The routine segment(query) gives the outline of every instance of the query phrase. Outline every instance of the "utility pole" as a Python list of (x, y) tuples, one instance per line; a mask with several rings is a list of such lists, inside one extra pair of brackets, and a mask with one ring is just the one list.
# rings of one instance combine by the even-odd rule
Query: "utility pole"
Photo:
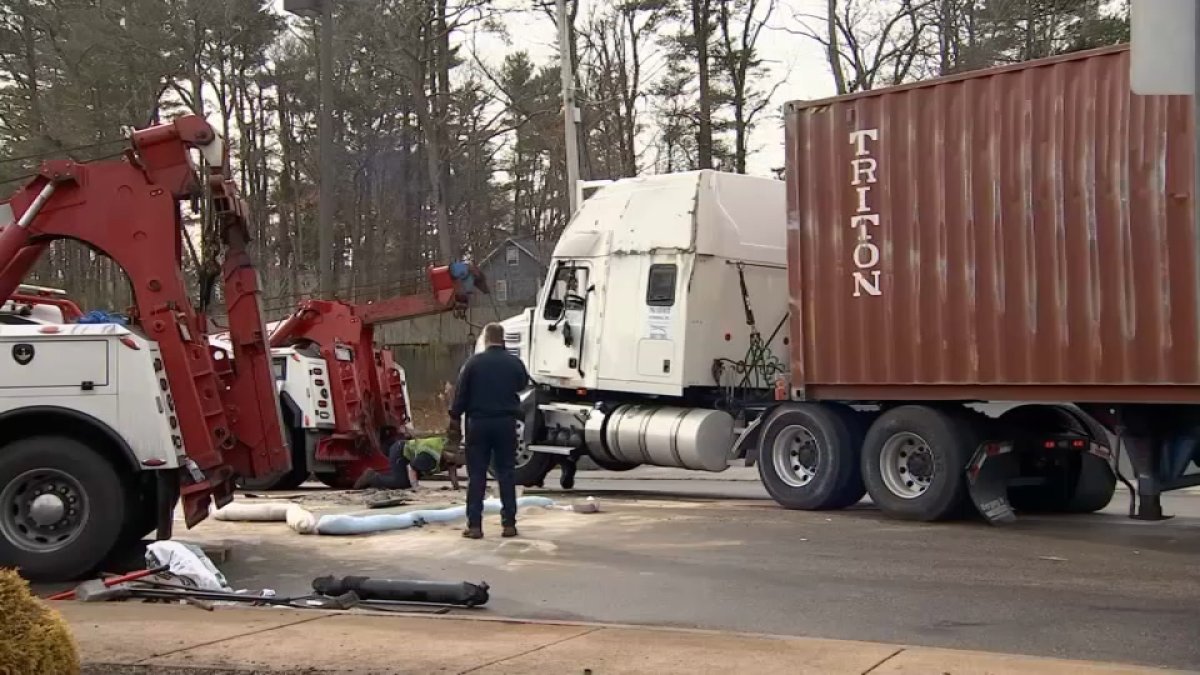
[(566, 0), (557, 0), (557, 15), (559, 31), (560, 63), (561, 70), (566, 156), (568, 204), (570, 211), (568, 218), (574, 215), (578, 207), (578, 188), (580, 176), (577, 126), (578, 122), (578, 112), (575, 105), (574, 86), (574, 69), (571, 46), (571, 25), (566, 6)]
[(333, 0), (322, 0), (321, 4), (319, 96), (320, 100), (319, 135), (319, 162), (320, 168), (318, 241), (320, 266), (318, 278), (321, 297), (331, 299), (335, 294), (333, 259), (334, 196), (333, 117)]

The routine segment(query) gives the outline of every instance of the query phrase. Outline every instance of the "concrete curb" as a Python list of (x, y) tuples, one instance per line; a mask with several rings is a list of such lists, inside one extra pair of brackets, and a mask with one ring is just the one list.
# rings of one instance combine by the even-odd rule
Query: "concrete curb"
[(1088, 675), (1126, 675), (1169, 672), (1144, 667), (838, 640), (567, 621), (542, 622), (487, 616), (447, 616), (238, 608), (221, 608), (210, 614), (191, 607), (168, 605), (55, 603), (74, 630), (86, 673), (209, 675), (346, 672), (367, 673), (525, 673), (580, 672), (587, 667), (598, 673), (672, 673), (733, 672), (870, 675), (941, 672), (954, 674), (1031, 675), (1069, 673)]

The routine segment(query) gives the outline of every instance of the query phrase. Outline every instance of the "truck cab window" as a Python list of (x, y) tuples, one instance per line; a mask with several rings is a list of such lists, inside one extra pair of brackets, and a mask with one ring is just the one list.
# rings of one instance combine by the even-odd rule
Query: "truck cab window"
[(657, 264), (650, 267), (646, 301), (648, 306), (667, 307), (673, 306), (675, 301), (675, 292), (677, 277), (677, 266), (673, 264)]
[(287, 358), (279, 358), (277, 357), (272, 359), (272, 369), (276, 380), (282, 380), (286, 379)]
[(588, 277), (588, 269), (583, 266), (579, 266), (563, 264), (559, 266), (555, 274), (554, 280), (543, 310), (543, 318), (552, 321), (560, 319), (565, 310), (581, 310), (584, 304)]

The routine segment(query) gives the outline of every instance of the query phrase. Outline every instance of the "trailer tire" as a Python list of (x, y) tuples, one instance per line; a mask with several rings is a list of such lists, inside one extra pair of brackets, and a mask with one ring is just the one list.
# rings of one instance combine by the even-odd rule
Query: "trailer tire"
[[(123, 491), (124, 485), (114, 466), (85, 444), (73, 438), (47, 435), (20, 439), (0, 448), (0, 566), (16, 567), (26, 578), (36, 581), (62, 581), (75, 579), (92, 571), (117, 547), (124, 524), (127, 498)], [(27, 496), (34, 491), (47, 498), (38, 504)]]
[(863, 478), (871, 498), (884, 513), (898, 518), (923, 521), (937, 521), (957, 516), (966, 511), (968, 493), (964, 472), (966, 464), (978, 444), (973, 425), (963, 416), (929, 407), (910, 405), (892, 409), (882, 414), (869, 429), (861, 453)]
[(811, 510), (839, 509), (856, 503), (864, 494), (858, 459), (853, 449), (853, 434), (844, 416), (830, 407), (817, 404), (799, 404), (781, 409), (774, 413), (763, 433), (757, 465), (763, 485), (777, 503), (788, 509)]

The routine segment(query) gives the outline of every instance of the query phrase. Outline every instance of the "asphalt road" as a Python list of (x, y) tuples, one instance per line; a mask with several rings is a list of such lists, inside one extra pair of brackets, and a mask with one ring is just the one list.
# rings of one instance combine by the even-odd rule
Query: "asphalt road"
[(235, 588), (271, 587), (283, 595), (305, 593), (313, 576), (330, 573), (490, 582), (493, 600), (486, 611), (505, 616), (680, 626), (984, 650), (1200, 669), (1200, 494), (1170, 497), (1167, 510), (1186, 514), (1165, 523), (1139, 523), (1122, 518), (1123, 494), (1109, 513), (1090, 516), (1026, 518), (1012, 527), (994, 528), (981, 523), (913, 524), (889, 520), (866, 504), (838, 513), (791, 512), (777, 508), (752, 481), (674, 480), (596, 480), (583, 479), (572, 496), (596, 495), (605, 512), (593, 515), (554, 512), (528, 513), (522, 521), (522, 539), (500, 540), (494, 522), (484, 542), (464, 541), (448, 526), (351, 538), (298, 536), (278, 524), (206, 523), (179, 538), (230, 545), (231, 557), (222, 567)]

